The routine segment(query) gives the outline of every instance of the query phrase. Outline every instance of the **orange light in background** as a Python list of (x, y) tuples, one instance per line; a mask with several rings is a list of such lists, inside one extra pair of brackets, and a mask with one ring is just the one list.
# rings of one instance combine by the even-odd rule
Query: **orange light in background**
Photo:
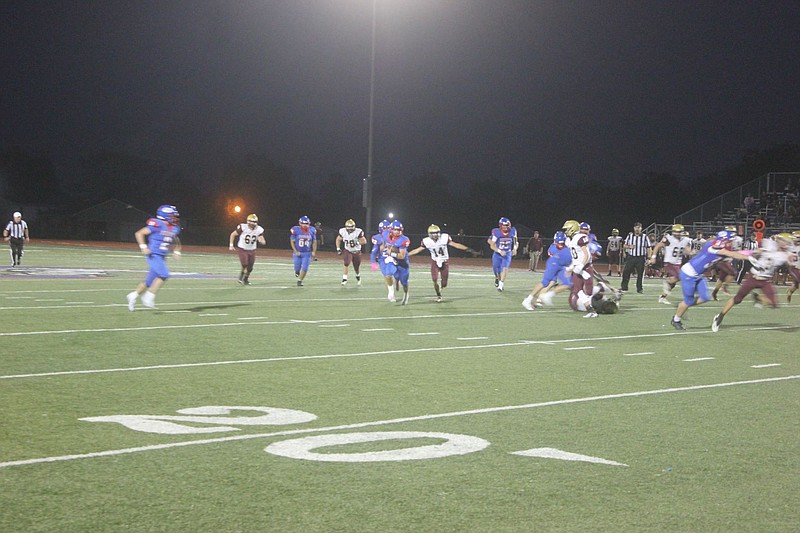
[(232, 217), (236, 217), (240, 215), (246, 208), (245, 204), (240, 197), (226, 199), (225, 206), (225, 212), (227, 216)]

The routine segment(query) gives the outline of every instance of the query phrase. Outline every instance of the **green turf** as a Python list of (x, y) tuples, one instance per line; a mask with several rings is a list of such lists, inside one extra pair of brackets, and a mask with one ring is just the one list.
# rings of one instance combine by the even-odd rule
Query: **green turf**
[[(444, 303), (435, 303), (425, 258), (414, 258), (411, 305), (390, 304), (379, 276), (364, 267), (363, 286), (340, 287), (341, 265), (334, 260), (313, 262), (304, 287), (297, 288), (288, 253), (271, 250), (259, 257), (249, 288), (237, 284), (238, 262), (232, 253), (189, 253), (169, 263), (176, 275), (157, 296), (157, 309), (127, 310), (125, 296), (144, 274), (144, 260), (133, 250), (28, 245), (23, 269), (0, 269), (0, 510), (0, 531), (704, 531), (800, 531), (800, 443), (800, 364), (797, 359), (798, 305), (758, 310), (748, 302), (734, 308), (716, 335), (709, 326), (722, 301), (690, 309), (685, 333), (669, 326), (673, 308), (656, 303), (661, 282), (646, 279), (644, 295), (626, 294), (620, 314), (589, 319), (569, 310), (562, 294), (554, 307), (528, 312), (519, 305), (538, 276), (521, 268), (511, 271), (503, 294), (494, 289), (489, 263), (453, 267)], [(417, 432), (475, 437), (489, 442), (486, 448), (462, 455), (405, 461), (337, 462), (289, 458), (264, 451), (267, 446), (295, 439), (367, 432)], [(316, 419), (282, 425), (240, 425), (235, 419), (266, 414), (242, 409), (189, 422), (177, 411), (205, 406), (280, 408), (313, 414)], [(393, 454), (448, 442), (442, 438), (413, 436), (389, 441), (352, 443), (313, 449), (314, 454)], [(144, 414), (157, 423), (171, 422), (187, 430), (229, 427), (222, 432), (171, 434), (139, 431), (115, 422), (93, 422), (80, 419)], [(513, 452), (549, 448), (626, 465), (523, 456)]]

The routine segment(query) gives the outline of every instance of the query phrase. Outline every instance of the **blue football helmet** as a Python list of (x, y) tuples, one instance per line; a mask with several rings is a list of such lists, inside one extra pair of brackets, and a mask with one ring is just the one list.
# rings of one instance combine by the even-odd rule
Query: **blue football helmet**
[(566, 234), (562, 231), (557, 231), (554, 235), (554, 242), (558, 244), (564, 244), (566, 241)]
[(403, 225), (400, 221), (396, 220), (391, 223), (391, 229), (395, 231), (400, 231), (401, 233), (404, 229)]
[(591, 227), (589, 223), (585, 222), (581, 222), (579, 226), (579, 230), (591, 231)]
[(731, 231), (727, 230), (720, 230), (716, 235), (716, 239), (722, 241), (727, 241), (732, 239), (735, 235), (735, 233)]
[(304, 224), (309, 225), (311, 224), (310, 218), (307, 216), (301, 216), (298, 221), (299, 224), (302, 225)]
[(500, 228), (510, 228), (511, 224), (511, 222), (508, 218), (504, 217), (501, 217), (498, 224)]
[(177, 208), (173, 205), (162, 205), (157, 209), (156, 214), (156, 218), (175, 224), (178, 220), (180, 216)]
[(379, 232), (382, 232), (390, 226), (390, 222), (386, 219), (383, 219), (378, 225)]

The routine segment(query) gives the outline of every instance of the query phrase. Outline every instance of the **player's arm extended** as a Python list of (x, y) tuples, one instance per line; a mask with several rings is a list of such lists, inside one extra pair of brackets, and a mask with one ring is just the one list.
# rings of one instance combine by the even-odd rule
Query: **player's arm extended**
[(410, 256), (416, 255), (427, 248), (423, 247), (425, 246), (420, 246), (410, 251), (408, 251), (407, 255)]
[(734, 259), (747, 260), (748, 256), (739, 252), (734, 251), (725, 249), (721, 249), (716, 252), (720, 256), (730, 257)]

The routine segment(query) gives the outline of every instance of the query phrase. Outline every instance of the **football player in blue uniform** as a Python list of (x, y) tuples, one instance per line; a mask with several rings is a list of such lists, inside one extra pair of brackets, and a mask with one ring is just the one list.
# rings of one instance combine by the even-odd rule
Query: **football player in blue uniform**
[(292, 227), (290, 231), (290, 242), (293, 252), (293, 262), (295, 274), (297, 278), (297, 286), (302, 288), (304, 279), (307, 273), (311, 261), (316, 258), (317, 242), (316, 228), (311, 226), (311, 222), (309, 216), (301, 216), (298, 221), (298, 225)]
[[(561, 291), (572, 287), (572, 275), (565, 270), (572, 264), (572, 257), (570, 249), (566, 245), (566, 234), (562, 231), (557, 231), (554, 236), (553, 241), (548, 250), (548, 258), (545, 264), (545, 270), (541, 281), (522, 302), (523, 307), (531, 311), (545, 303), (552, 305), (552, 296)], [(534, 299), (538, 294), (542, 298), (533, 303)]]
[(382, 276), (386, 277), (384, 258), (382, 251), (382, 245), (384, 241), (383, 235), (388, 228), (390, 223), (386, 218), (378, 224), (378, 233), (371, 237), (371, 241), (373, 245), (370, 255), (371, 265), (371, 270), (376, 271), (380, 269)]
[(493, 272), (495, 276), (495, 285), (498, 291), (502, 292), (508, 269), (511, 264), (512, 257), (516, 255), (518, 244), (516, 228), (512, 227), (509, 219), (503, 216), (499, 221), (498, 227), (493, 229), (487, 242), (493, 251), (492, 262)]
[(679, 304), (671, 323), (676, 330), (685, 330), (681, 318), (690, 306), (703, 303), (709, 300), (708, 285), (707, 280), (703, 273), (710, 268), (727, 257), (743, 260), (747, 260), (747, 255), (728, 249), (735, 234), (727, 230), (722, 230), (716, 234), (716, 238), (707, 242), (692, 258), (681, 267), (679, 275), (683, 293), (683, 299)]
[(384, 232), (384, 242), (382, 246), (384, 254), (385, 276), (388, 292), (388, 299), (391, 303), (396, 301), (395, 294), (395, 281), (396, 279), (403, 288), (404, 294), (402, 301), (402, 305), (407, 305), (409, 300), (409, 270), (408, 253), (410, 246), (410, 239), (403, 234), (404, 229), (403, 224), (396, 220), (391, 223), (388, 230)]
[(150, 308), (155, 308), (155, 294), (171, 275), (164, 259), (171, 250), (175, 256), (180, 256), (181, 248), (179, 236), (181, 229), (179, 222), (179, 213), (176, 207), (172, 205), (162, 205), (157, 210), (155, 218), (148, 219), (144, 227), (136, 231), (134, 235), (140, 249), (147, 259), (149, 269), (144, 280), (140, 282), (136, 289), (127, 295), (128, 309), (134, 311), (137, 298), (141, 295), (141, 301), (144, 306)]

